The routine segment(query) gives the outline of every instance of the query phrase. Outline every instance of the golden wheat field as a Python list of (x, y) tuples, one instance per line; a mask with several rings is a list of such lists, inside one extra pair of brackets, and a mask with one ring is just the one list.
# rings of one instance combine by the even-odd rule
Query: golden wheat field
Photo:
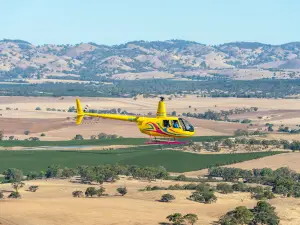
[[(0, 205), (0, 223), (7, 225), (83, 225), (112, 225), (127, 224), (140, 225), (145, 224), (149, 225), (167, 222), (166, 217), (170, 214), (177, 212), (184, 214), (193, 213), (197, 215), (199, 219), (196, 225), (208, 225), (218, 220), (220, 216), (240, 205), (252, 207), (256, 204), (256, 201), (251, 199), (249, 193), (217, 194), (218, 199), (216, 203), (212, 204), (202, 204), (185, 199), (191, 194), (191, 191), (163, 191), (139, 192), (138, 189), (144, 188), (149, 182), (129, 180), (123, 178), (112, 184), (104, 184), (106, 191), (110, 196), (98, 198), (72, 198), (72, 192), (76, 190), (80, 190), (84, 191), (90, 185), (71, 183), (67, 180), (49, 180), (27, 181), (25, 186), (21, 191), (23, 198), (18, 200), (1, 200)], [(300, 223), (300, 200), (291, 198), (285, 199), (277, 198), (269, 202), (276, 207), (276, 210), (281, 218), (281, 225), (296, 225)], [(176, 198), (173, 202), (167, 203), (158, 202), (161, 196), (166, 193), (173, 194)], [(116, 194), (116, 188), (126, 185), (129, 193), (123, 197)], [(157, 181), (150, 184), (153, 185), (166, 186), (179, 182), (169, 181)], [(34, 193), (26, 191), (29, 185), (39, 185), (40, 189)], [(7, 191), (11, 190), (9, 185), (0, 185), (0, 188)]]
[[(75, 97), (52, 98), (50, 97), (0, 97), (0, 123), (6, 137), (8, 137), (12, 135), (20, 139), (29, 138), (23, 134), (25, 130), (29, 130), (31, 136), (39, 136), (42, 132), (47, 135), (40, 140), (67, 140), (71, 139), (77, 134), (82, 134), (84, 138), (88, 138), (93, 135), (103, 132), (110, 134), (115, 134), (126, 137), (146, 137), (140, 133), (135, 124), (122, 121), (114, 121), (102, 119), (85, 120), (82, 125), (77, 126), (74, 121), (75, 113), (61, 112), (75, 105)], [(208, 110), (213, 110), (217, 111), (238, 108), (258, 107), (259, 111), (232, 116), (232, 118), (250, 118), (253, 122), (251, 129), (265, 129), (263, 124), (272, 123), (276, 126), (283, 125), (293, 127), (300, 123), (300, 100), (294, 99), (249, 99), (227, 98), (198, 98), (195, 96), (187, 96), (185, 97), (166, 99), (166, 106), (169, 113), (175, 111), (179, 114), (186, 112), (204, 112)], [(148, 112), (155, 116), (158, 100), (157, 98), (145, 98), (138, 96), (137, 100), (126, 98), (80, 98), (83, 106), (88, 105), (90, 109), (117, 109), (119, 108), (128, 112), (143, 115), (148, 115)], [(232, 135), (236, 129), (248, 129), (246, 124), (188, 118), (188, 120), (196, 127), (196, 136)], [(47, 111), (47, 108), (56, 109), (56, 111)], [(35, 110), (38, 106), (42, 110)]]

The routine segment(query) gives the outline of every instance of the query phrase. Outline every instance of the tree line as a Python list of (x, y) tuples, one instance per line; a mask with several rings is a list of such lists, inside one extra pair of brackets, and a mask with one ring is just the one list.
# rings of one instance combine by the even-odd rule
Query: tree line
[(241, 120), (233, 119), (229, 119), (228, 116), (238, 114), (242, 114), (247, 112), (251, 112), (255, 111), (255, 112), (259, 109), (256, 107), (252, 107), (248, 108), (237, 108), (226, 111), (227, 110), (222, 110), (219, 112), (211, 110), (209, 110), (203, 113), (190, 113), (190, 112), (181, 114), (184, 116), (192, 117), (200, 119), (213, 120), (219, 121), (236, 122), (247, 123), (251, 123), (251, 120), (245, 119)]
[(208, 177), (221, 177), (225, 181), (237, 182), (240, 179), (242, 179), (244, 183), (254, 183), (258, 184), (267, 185), (271, 187), (272, 192), (276, 194), (280, 194), (287, 197), (291, 196), (299, 198), (300, 196), (300, 173), (296, 173), (296, 172), (286, 167), (279, 168), (275, 170), (269, 168), (246, 170), (235, 168), (217, 167), (209, 168)]
[(164, 179), (168, 178), (169, 174), (164, 167), (143, 167), (135, 165), (129, 165), (107, 164), (108, 165), (89, 166), (81, 165), (76, 168), (70, 168), (66, 167), (62, 168), (58, 165), (52, 165), (48, 166), (46, 170), (38, 171), (32, 171), (28, 173), (24, 177), (23, 171), (15, 168), (10, 168), (6, 170), (2, 173), (4, 176), (4, 181), (9, 183), (21, 181), (25, 179), (32, 180), (46, 178), (69, 178), (75, 176), (80, 176), (81, 182), (86, 183), (90, 183), (95, 182), (101, 184), (105, 182), (113, 182), (119, 179), (119, 175), (124, 175), (131, 176), (135, 179), (138, 179), (152, 181), (158, 179)]
[(0, 84), (0, 95), (5, 96), (52, 96), (56, 97), (61, 96), (75, 96), (100, 97), (125, 97), (132, 98), (137, 95), (142, 94), (156, 94), (160, 95), (183, 94), (196, 94), (202, 97), (226, 97), (249, 98), (282, 98), (289, 97), (293, 95), (297, 95), (300, 91), (300, 80), (277, 80), (265, 79), (248, 81), (234, 80), (201, 81), (197, 82), (181, 81), (162, 79), (150, 79), (146, 80), (107, 80), (111, 84), (104, 83), (100, 83), (96, 85), (92, 83), (79, 84), (77, 83), (51, 83), (29, 84)]

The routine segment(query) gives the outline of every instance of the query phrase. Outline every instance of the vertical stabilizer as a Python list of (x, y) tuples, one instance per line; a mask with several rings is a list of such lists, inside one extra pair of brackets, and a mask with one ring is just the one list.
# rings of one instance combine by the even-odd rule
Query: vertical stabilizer
[(81, 124), (82, 120), (84, 116), (84, 113), (81, 106), (80, 101), (79, 99), (76, 99), (77, 115), (76, 119), (76, 123), (77, 125)]
[(76, 99), (77, 113), (77, 115), (83, 115), (83, 112), (80, 101), (79, 99)]
[(166, 109), (164, 99), (164, 97), (160, 97), (161, 99), (158, 104), (157, 112), (156, 116), (159, 118), (162, 117), (166, 117)]

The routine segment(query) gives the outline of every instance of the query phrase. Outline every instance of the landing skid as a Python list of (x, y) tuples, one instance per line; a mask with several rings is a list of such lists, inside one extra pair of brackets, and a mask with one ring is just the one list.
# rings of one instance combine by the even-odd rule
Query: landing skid
[(188, 144), (188, 142), (172, 141), (147, 141), (149, 142), (145, 142), (145, 144), (150, 144), (165, 145), (181, 145)]

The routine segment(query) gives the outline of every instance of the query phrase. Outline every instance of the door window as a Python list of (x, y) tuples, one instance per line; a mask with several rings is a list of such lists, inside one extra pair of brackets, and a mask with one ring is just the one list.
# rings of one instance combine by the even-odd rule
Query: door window
[(180, 128), (178, 120), (173, 120), (172, 122), (173, 128)]
[(170, 127), (170, 121), (168, 120), (163, 120), (163, 126), (166, 127)]

